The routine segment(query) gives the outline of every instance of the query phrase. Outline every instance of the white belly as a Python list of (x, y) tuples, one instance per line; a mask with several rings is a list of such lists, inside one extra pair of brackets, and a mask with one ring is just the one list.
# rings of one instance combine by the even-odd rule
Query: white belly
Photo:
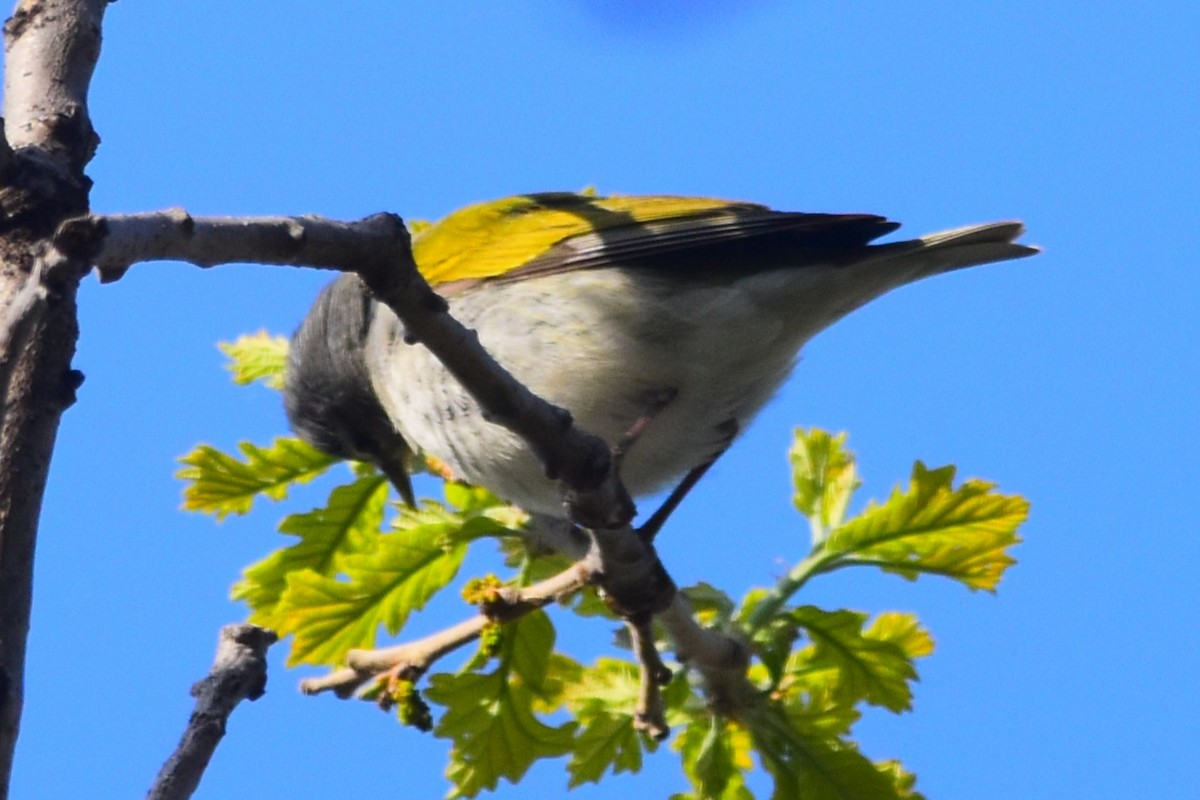
[[(660, 490), (717, 453), (727, 442), (730, 421), (742, 430), (788, 375), (802, 343), (842, 313), (821, 307), (821, 270), (812, 270), (807, 289), (797, 286), (798, 271), (775, 271), (742, 278), (735, 288), (719, 284), (668, 290), (662, 283), (648, 284), (644, 272), (633, 287), (630, 274), (613, 268), (565, 273), (468, 292), (451, 300), (451, 312), (460, 322), (476, 330), (488, 351), (534, 393), (570, 411), (579, 426), (613, 444), (653, 407), (654, 398), (670, 394), (673, 399), (651, 422), (625, 457), (620, 476), (633, 496)], [(381, 306), (368, 349), (376, 388), (402, 436), (412, 445), (442, 460), (463, 480), (484, 486), (531, 511), (562, 514), (556, 485), (543, 477), (541, 466), (516, 435), (483, 420), (478, 406), (422, 345), (404, 345), (398, 320)]]

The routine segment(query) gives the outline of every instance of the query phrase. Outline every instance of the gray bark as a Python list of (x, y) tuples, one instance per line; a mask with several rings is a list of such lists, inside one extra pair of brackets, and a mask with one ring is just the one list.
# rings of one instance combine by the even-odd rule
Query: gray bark
[(88, 212), (88, 181), (83, 172), (98, 143), (87, 112), (87, 91), (100, 47), (100, 25), (106, 2), (99, 0), (22, 0), (5, 26), (4, 141), (0, 148), (0, 800), (7, 795), (23, 700), (25, 654), (31, 607), (33, 565), (40, 509), (61, 413), (71, 404), (82, 376), (70, 368), (77, 338), (76, 291), (88, 261), (65, 256), (48, 243), (62, 220)]

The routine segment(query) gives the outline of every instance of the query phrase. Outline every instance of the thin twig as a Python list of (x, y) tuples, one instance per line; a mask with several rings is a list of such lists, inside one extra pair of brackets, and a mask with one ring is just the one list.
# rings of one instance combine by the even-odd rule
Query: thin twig
[(657, 740), (665, 739), (671, 733), (666, 720), (661, 688), (671, 680), (672, 673), (663, 662), (655, 644), (650, 616), (637, 621), (631, 620), (627, 621), (634, 653), (640, 666), (640, 689), (634, 717), (634, 727)]
[(479, 614), (422, 639), (390, 647), (371, 650), (350, 650), (346, 657), (347, 667), (319, 677), (301, 681), (300, 690), (308, 695), (331, 691), (343, 698), (349, 697), (369, 680), (417, 680), (440, 658), (477, 639), (488, 624), (510, 621), (568, 596), (588, 585), (594, 575), (585, 562), (579, 562), (554, 576), (529, 587), (506, 589)]

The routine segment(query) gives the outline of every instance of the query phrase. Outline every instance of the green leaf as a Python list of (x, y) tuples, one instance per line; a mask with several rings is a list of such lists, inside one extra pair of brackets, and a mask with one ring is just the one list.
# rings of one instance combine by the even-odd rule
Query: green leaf
[(750, 624), (761, 603), (772, 595), (769, 591), (760, 587), (751, 589), (743, 599), (735, 617), (743, 629), (749, 632), (755, 653), (768, 673), (770, 686), (777, 686), (782, 679), (792, 647), (799, 635), (799, 624), (786, 613), (772, 615), (756, 624)]
[(876, 766), (881, 772), (890, 777), (896, 788), (898, 795), (905, 800), (925, 800), (925, 796), (915, 790), (916, 776), (905, 770), (899, 761), (890, 760), (890, 761), (877, 762)]
[(810, 521), (813, 546), (820, 544), (832, 530), (841, 524), (852, 495), (862, 482), (858, 479), (854, 456), (845, 446), (847, 435), (843, 433), (834, 435), (819, 429), (797, 429), (789, 456), (792, 467), (794, 492), (793, 501), (797, 509)]
[(272, 618), (280, 635), (295, 634), (288, 664), (338, 664), (349, 649), (373, 647), (380, 624), (393, 636), (401, 629), (412, 611), (418, 610), (455, 577), (465, 554), (466, 545), (454, 537), (461, 526), (453, 520), (419, 525), (380, 536), (374, 552), (344, 554), (339, 567), (346, 577), (345, 581), (309, 570), (290, 573)]
[(823, 545), (832, 567), (860, 563), (873, 564), (913, 580), (921, 573), (944, 575), (960, 581), (973, 590), (994, 590), (1007, 567), (1016, 562), (1006, 550), (1020, 542), (1016, 530), (1027, 519), (1029, 504), (1023, 497), (994, 493), (994, 484), (969, 479), (956, 489), (952, 488), (955, 469), (951, 466), (930, 470), (917, 461), (908, 491), (895, 490), (883, 505), (871, 503), (862, 514), (834, 530)]
[(229, 359), (226, 367), (232, 374), (234, 384), (245, 385), (259, 380), (271, 389), (282, 390), (288, 354), (289, 340), (282, 336), (273, 336), (264, 331), (258, 333), (244, 335), (232, 342), (219, 342), (218, 347)]
[(898, 646), (909, 659), (914, 659), (929, 656), (934, 651), (934, 641), (928, 630), (923, 627), (915, 615), (902, 612), (891, 611), (880, 613), (864, 631), (865, 637), (889, 642)]
[(777, 706), (763, 704), (743, 716), (764, 766), (776, 780), (772, 800), (902, 800), (908, 795), (900, 790), (891, 767), (875, 765), (850, 744), (797, 729)]
[[(479, 513), (489, 509), (509, 509), (513, 508), (499, 499), (487, 489), (455, 481), (444, 481), (443, 486), (443, 492), (448, 504), (463, 513)], [(518, 511), (518, 515), (527, 516)]]
[(753, 796), (745, 785), (744, 776), (754, 765), (750, 755), (751, 740), (745, 729), (724, 718), (709, 714), (702, 714), (684, 728), (676, 743), (681, 755), (684, 772), (693, 785), (697, 797), (715, 800), (752, 800)]
[(455, 511), (428, 499), (417, 509), (401, 507), (390, 532), (379, 534), (388, 492), (386, 482), (372, 469), (362, 468), (359, 479), (332, 492), (328, 507), (286, 519), (280, 530), (301, 536), (301, 543), (278, 552), (250, 568), (234, 594), (263, 612), (254, 616), (283, 635), (295, 634), (288, 663), (337, 664), (349, 649), (373, 646), (381, 624), (393, 636), (405, 623), (410, 613), (420, 609), (455, 577), (470, 542), (482, 536), (517, 536), (524, 517), (481, 490), (446, 493), (463, 510)]
[(580, 684), (585, 668), (573, 659), (559, 652), (555, 652), (550, 655), (545, 677), (538, 693), (535, 708), (539, 713), (552, 713), (562, 707), (567, 701), (567, 693)]
[(508, 522), (496, 518), (491, 509), (484, 509), (463, 513), (451, 510), (436, 501), (425, 499), (417, 510), (400, 505), (394, 527), (399, 530), (422, 526), (451, 524), (453, 529), (445, 534), (457, 542), (468, 543), (477, 539), (487, 537), (509, 537), (519, 535), (519, 531), (510, 526)]
[(535, 611), (522, 617), (517, 625), (506, 626), (505, 640), (500, 652), (501, 664), (513, 678), (517, 679), (537, 697), (544, 697), (548, 676), (548, 671), (556, 635), (552, 622), (544, 611)]
[(179, 460), (186, 467), (176, 472), (176, 477), (190, 483), (184, 489), (183, 510), (215, 514), (219, 520), (231, 513), (246, 514), (260, 494), (276, 501), (285, 498), (292, 484), (308, 482), (322, 473), (338, 460), (295, 438), (279, 437), (266, 449), (247, 442), (240, 443), (239, 448), (245, 457), (244, 461), (208, 445), (200, 445)]
[(568, 766), (570, 777), (568, 788), (574, 788), (587, 782), (598, 783), (610, 769), (613, 774), (641, 772), (643, 764), (643, 745), (652, 752), (657, 746), (654, 740), (644, 736), (635, 728), (633, 715), (598, 713), (580, 721), (583, 727), (573, 746), (573, 751)]
[(809, 735), (831, 739), (848, 735), (861, 716), (856, 702), (850, 701), (837, 689), (838, 684), (837, 675), (828, 671), (803, 670), (789, 673), (785, 676), (775, 694), (776, 698), (782, 705), (792, 725)]
[(252, 611), (250, 622), (274, 628), (273, 612), (287, 585), (287, 578), (290, 573), (308, 570), (318, 575), (331, 576), (338, 572), (341, 554), (369, 551), (375, 547), (383, 521), (385, 504), (389, 493), (387, 481), (380, 475), (369, 475), (333, 489), (326, 506), (306, 513), (289, 515), (279, 525), (280, 532), (300, 538), (296, 544), (280, 549), (244, 570), (242, 580), (233, 586), (232, 599), (246, 602)]
[(849, 706), (861, 700), (899, 712), (911, 709), (912, 698), (910, 682), (917, 680), (916, 669), (902, 642), (914, 642), (923, 635), (923, 642), (929, 642), (928, 635), (918, 627), (904, 627), (904, 623), (916, 620), (895, 613), (876, 623), (868, 633), (863, 630), (868, 615), (847, 610), (827, 611), (811, 606), (802, 606), (791, 611), (789, 617), (809, 635), (811, 645), (797, 652), (789, 664), (789, 672), (830, 670), (834, 697)]
[(637, 665), (623, 660), (601, 658), (592, 666), (579, 669), (572, 684), (562, 686), (562, 700), (583, 726), (568, 766), (570, 776), (569, 789), (587, 782), (599, 782), (606, 773), (640, 772), (643, 761), (643, 751), (654, 752), (659, 744), (634, 728), (634, 715), (640, 691), (640, 673)]
[(632, 713), (640, 693), (640, 673), (637, 665), (625, 660), (601, 657), (592, 666), (580, 668), (573, 685), (564, 687), (563, 701), (574, 713), (586, 715), (603, 711)]
[(434, 733), (454, 742), (447, 774), (453, 783), (450, 797), (473, 797), (485, 789), (495, 789), (501, 778), (517, 783), (536, 759), (562, 756), (573, 749), (576, 723), (571, 722), (555, 727), (544, 724), (533, 711), (537, 698), (546, 691), (546, 665), (550, 660), (555, 638), (553, 627), (544, 612), (536, 611), (507, 626), (499, 655), (499, 663), (493, 672), (433, 676), (426, 694), (430, 700), (447, 707)]

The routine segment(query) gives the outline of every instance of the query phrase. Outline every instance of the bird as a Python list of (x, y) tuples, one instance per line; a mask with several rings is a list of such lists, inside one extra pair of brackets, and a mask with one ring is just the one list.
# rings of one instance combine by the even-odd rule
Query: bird
[[(971, 225), (902, 241), (877, 243), (900, 225), (878, 215), (776, 211), (760, 204), (701, 197), (600, 195), (546, 191), (466, 206), (413, 235), (416, 266), (457, 320), (473, 330), (493, 358), (536, 395), (569, 411), (577, 426), (602, 438), (617, 454), (618, 475), (633, 497), (644, 497), (699, 474), (725, 451), (787, 379), (809, 339), (861, 306), (898, 287), (952, 270), (1035, 255), (1040, 249), (1016, 242), (1025, 230), (1018, 220)], [(455, 478), (482, 487), (531, 513), (565, 518), (561, 493), (523, 440), (487, 419), (474, 399), (425, 347), (406, 338), (403, 323), (350, 272), (325, 286), (291, 339), (283, 389), (284, 408), (293, 432), (326, 454), (377, 465), (411, 506), (414, 500), (406, 466), (415, 452), (435, 457)]]

